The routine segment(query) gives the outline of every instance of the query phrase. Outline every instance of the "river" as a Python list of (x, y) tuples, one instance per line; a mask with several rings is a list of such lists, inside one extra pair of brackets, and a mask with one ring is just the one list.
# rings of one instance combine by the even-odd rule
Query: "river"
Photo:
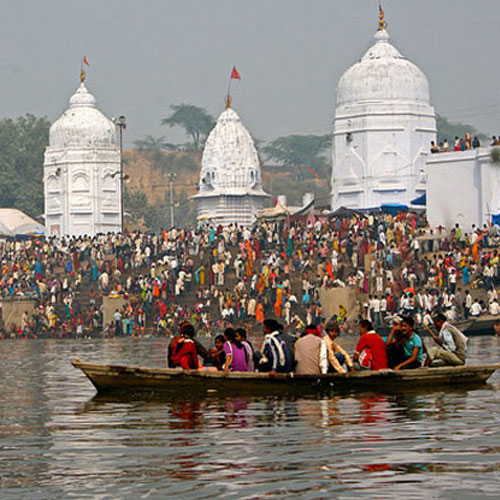
[[(0, 499), (146, 499), (187, 498), (191, 499), (328, 498), (350, 499), (355, 498), (499, 498), (500, 492), (500, 373), (496, 373), (485, 388), (470, 390), (425, 391), (386, 395), (372, 393), (294, 398), (209, 396), (196, 399), (186, 394), (170, 400), (128, 400), (95, 398), (95, 391), (84, 375), (71, 366), (70, 359), (163, 366), (167, 341), (163, 339), (110, 339), (102, 340), (6, 340), (0, 342)], [(470, 339), (469, 364), (499, 361), (500, 339), (486, 336)], [(352, 349), (356, 338), (345, 338), (340, 342)]]

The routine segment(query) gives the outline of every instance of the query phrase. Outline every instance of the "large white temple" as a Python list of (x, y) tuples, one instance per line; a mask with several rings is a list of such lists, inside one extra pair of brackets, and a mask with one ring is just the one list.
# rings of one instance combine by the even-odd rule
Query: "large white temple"
[(426, 187), (425, 165), (431, 141), (436, 139), (436, 128), (435, 111), (431, 105), (428, 80), (422, 71), (414, 64), (405, 58), (390, 42), (390, 37), (381, 11), (379, 29), (375, 36), (375, 43), (360, 60), (344, 73), (338, 84), (333, 140), (332, 210), (343, 206), (351, 208), (374, 208), (386, 204), (401, 204), (410, 205), (412, 200), (425, 193)]
[(95, 97), (86, 89), (83, 75), (80, 86), (70, 99), (68, 108), (50, 128), (49, 145), (46, 150), (44, 164), (44, 183), (46, 235), (51, 236), (78, 235), (94, 235), (99, 233), (116, 232), (121, 231), (121, 192), (120, 151), (114, 123), (97, 108)]
[(199, 187), (199, 193), (194, 197), (198, 203), (198, 219), (200, 223), (225, 226), (236, 223), (242, 226), (249, 227), (255, 220), (256, 211), (261, 210), (268, 195), (262, 189), (261, 171), (258, 155), (251, 136), (236, 112), (228, 105), (227, 109), (220, 115), (214, 128), (208, 136), (203, 153)]

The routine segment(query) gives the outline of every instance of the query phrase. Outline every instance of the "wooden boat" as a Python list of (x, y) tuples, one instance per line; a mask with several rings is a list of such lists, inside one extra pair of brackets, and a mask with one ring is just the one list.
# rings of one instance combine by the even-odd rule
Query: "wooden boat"
[(271, 376), (267, 373), (234, 372), (230, 373), (164, 368), (156, 368), (88, 363), (76, 359), (71, 362), (75, 368), (81, 369), (90, 380), (100, 394), (119, 392), (129, 395), (140, 392), (152, 392), (189, 395), (216, 392), (220, 394), (270, 394), (299, 393), (332, 389), (336, 392), (351, 391), (373, 391), (410, 388), (429, 389), (445, 386), (452, 386), (456, 388), (484, 384), (495, 371), (500, 368), (500, 364), (472, 366), (424, 368), (398, 371), (388, 369), (376, 371), (360, 371), (343, 375), (335, 373), (318, 376), (299, 376), (292, 374), (278, 374)]
[(500, 320), (500, 316), (486, 315), (475, 318), (470, 317), (467, 321), (470, 321), (469, 325), (465, 328), (462, 329), (463, 333), (468, 336), (481, 335), (494, 335), (494, 331), (493, 326), (496, 321)]

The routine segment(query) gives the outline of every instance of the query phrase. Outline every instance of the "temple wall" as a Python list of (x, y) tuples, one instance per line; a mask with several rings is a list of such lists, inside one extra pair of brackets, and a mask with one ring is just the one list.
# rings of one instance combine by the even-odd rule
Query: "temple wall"
[(23, 313), (27, 311), (30, 318), (31, 318), (36, 308), (35, 300), (30, 298), (12, 298), (10, 299), (4, 299), (1, 301), (2, 309), (2, 318), (4, 322), (4, 326), (8, 331), (13, 325), (20, 326)]
[(500, 212), (500, 167), (491, 161), (490, 151), (487, 147), (476, 150), (435, 154), (430, 157), (427, 163), (427, 216), (431, 227), (443, 226), (451, 230), (458, 222), (465, 233), (469, 233), (473, 224), (479, 227), (490, 222), (491, 216)]
[(354, 288), (350, 287), (338, 287), (340, 288), (322, 289), (319, 290), (320, 302), (325, 316), (329, 319), (333, 316), (337, 316), (339, 313), (339, 306), (343, 305), (346, 309), (348, 313), (348, 320), (356, 319), (359, 313), (359, 308)]

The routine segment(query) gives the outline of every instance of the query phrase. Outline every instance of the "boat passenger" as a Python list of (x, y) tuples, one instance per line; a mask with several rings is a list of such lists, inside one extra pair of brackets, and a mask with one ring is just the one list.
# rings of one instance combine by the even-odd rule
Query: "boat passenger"
[(452, 366), (465, 365), (466, 359), (467, 337), (456, 327), (447, 321), (445, 315), (439, 314), (433, 320), (435, 326), (439, 331), (437, 337), (430, 328), (428, 330), (434, 341), (439, 345), (427, 348), (427, 358), (424, 366), (438, 365), (436, 364)]
[(270, 375), (274, 375), (277, 373), (288, 373), (293, 371), (293, 358), (290, 350), (280, 330), (281, 325), (276, 320), (270, 319), (266, 319), (263, 323), (263, 332), (265, 336), (262, 350), (262, 354), (258, 364), (258, 370), (262, 372), (269, 372)]
[(223, 369), (226, 374), (230, 371), (244, 372), (248, 371), (248, 363), (246, 350), (240, 340), (237, 340), (237, 336), (235, 330), (232, 328), (227, 328), (224, 332), (224, 336), (227, 340), (224, 344), (224, 350), (226, 357)]
[(170, 365), (172, 367), (181, 367), (187, 370), (198, 369), (202, 366), (199, 362), (196, 346), (194, 340), (195, 332), (194, 327), (188, 323), (182, 325), (181, 332), (183, 340), (179, 340), (175, 345), (171, 352)]
[(371, 322), (367, 320), (361, 320), (359, 327), (361, 337), (357, 344), (355, 353), (353, 357), (353, 361), (358, 363), (357, 368), (365, 370), (379, 370), (388, 368), (387, 359), (387, 355), (385, 342), (383, 340), (374, 330)]
[(295, 344), (294, 351), (296, 363), (295, 370), (295, 374), (300, 375), (315, 375), (326, 374), (328, 366), (326, 343), (322, 340), (321, 335), (318, 329), (315, 325), (308, 325), (304, 332)]
[(493, 330), (496, 337), (500, 337), (500, 320), (496, 320), (493, 326)]
[(255, 371), (255, 364), (254, 359), (255, 355), (253, 347), (249, 340), (247, 338), (247, 331), (243, 328), (236, 328), (236, 339), (240, 341), (245, 349), (247, 356), (248, 371), (252, 372)]
[(224, 344), (225, 340), (223, 335), (217, 335), (214, 340), (214, 348), (209, 350), (209, 353), (213, 360), (213, 365), (219, 370), (223, 369), (226, 357), (224, 350)]
[(326, 325), (325, 329), (326, 331), (326, 335), (324, 339), (327, 348), (328, 366), (328, 371), (344, 374), (347, 370), (343, 367), (344, 363), (350, 371), (354, 371), (354, 368), (352, 360), (348, 353), (336, 342), (336, 339), (340, 333), (340, 328), (337, 322), (333, 318)]
[(388, 366), (394, 370), (419, 368), (422, 364), (423, 352), (424, 351), (422, 339), (419, 334), (414, 331), (414, 322), (413, 318), (402, 318), (400, 325), (395, 324), (386, 342), (387, 350)]

